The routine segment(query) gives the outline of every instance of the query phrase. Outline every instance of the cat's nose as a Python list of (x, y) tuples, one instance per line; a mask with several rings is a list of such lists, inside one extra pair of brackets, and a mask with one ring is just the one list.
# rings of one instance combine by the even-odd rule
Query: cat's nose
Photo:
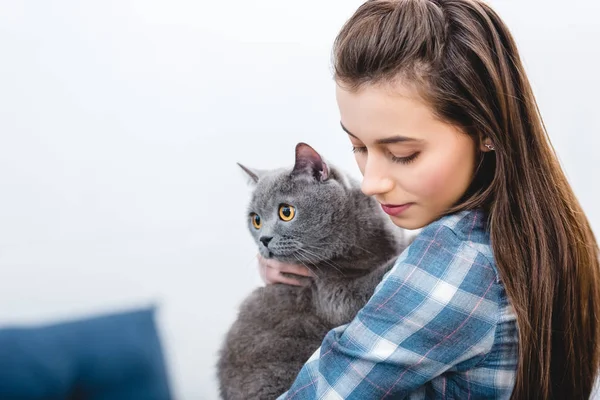
[(258, 239), (262, 242), (265, 247), (268, 247), (269, 242), (271, 241), (273, 237), (263, 236)]

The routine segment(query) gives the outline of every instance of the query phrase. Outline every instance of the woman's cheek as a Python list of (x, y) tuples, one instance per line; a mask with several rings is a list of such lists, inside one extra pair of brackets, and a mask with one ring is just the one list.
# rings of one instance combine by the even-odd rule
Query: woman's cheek
[(427, 155), (427, 159), (423, 158), (421, 163), (414, 165), (412, 173), (407, 181), (405, 190), (416, 195), (422, 200), (428, 200), (435, 203), (454, 203), (467, 189), (471, 179), (473, 166), (473, 160), (466, 151), (459, 152), (457, 148), (449, 152), (432, 152)]
[(411, 179), (406, 180), (405, 190), (410, 193), (417, 196), (421, 200), (441, 195), (444, 191), (447, 185), (450, 184), (450, 174), (443, 169), (435, 169), (424, 165), (419, 167), (410, 178)]

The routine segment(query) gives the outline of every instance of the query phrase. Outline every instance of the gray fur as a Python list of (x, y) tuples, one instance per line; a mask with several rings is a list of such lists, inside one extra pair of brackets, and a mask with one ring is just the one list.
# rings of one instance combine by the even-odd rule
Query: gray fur
[[(242, 166), (255, 186), (247, 214), (257, 213), (263, 222), (260, 230), (255, 229), (248, 216), (248, 227), (263, 257), (272, 257), (284, 262), (302, 263), (315, 273), (316, 278), (307, 278), (308, 287), (274, 284), (256, 289), (241, 305), (237, 319), (227, 334), (217, 366), (221, 397), (226, 400), (262, 400), (275, 399), (290, 387), (302, 366), (319, 346), (327, 332), (335, 327), (349, 322), (372, 295), (376, 286), (407, 244), (402, 230), (393, 225), (375, 200), (362, 194), (359, 183), (328, 164), (308, 145), (301, 143), (296, 146), (296, 160), (294, 168), (269, 171), (255, 171)], [(278, 215), (280, 203), (295, 206), (296, 216), (289, 222), (282, 221)], [(266, 247), (259, 239), (264, 236), (273, 237)]]

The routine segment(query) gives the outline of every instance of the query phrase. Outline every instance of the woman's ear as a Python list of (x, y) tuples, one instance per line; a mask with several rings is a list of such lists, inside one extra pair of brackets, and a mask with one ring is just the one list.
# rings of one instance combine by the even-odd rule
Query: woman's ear
[(492, 142), (489, 138), (482, 138), (484, 139), (480, 141), (480, 150), (483, 152), (488, 152), (496, 150)]

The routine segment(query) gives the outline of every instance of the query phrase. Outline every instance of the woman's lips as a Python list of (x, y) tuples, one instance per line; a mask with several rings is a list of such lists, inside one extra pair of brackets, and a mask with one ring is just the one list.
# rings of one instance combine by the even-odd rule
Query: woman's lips
[(407, 203), (402, 205), (398, 205), (382, 204), (381, 206), (384, 212), (392, 216), (397, 216), (403, 212), (410, 207), (413, 203)]

